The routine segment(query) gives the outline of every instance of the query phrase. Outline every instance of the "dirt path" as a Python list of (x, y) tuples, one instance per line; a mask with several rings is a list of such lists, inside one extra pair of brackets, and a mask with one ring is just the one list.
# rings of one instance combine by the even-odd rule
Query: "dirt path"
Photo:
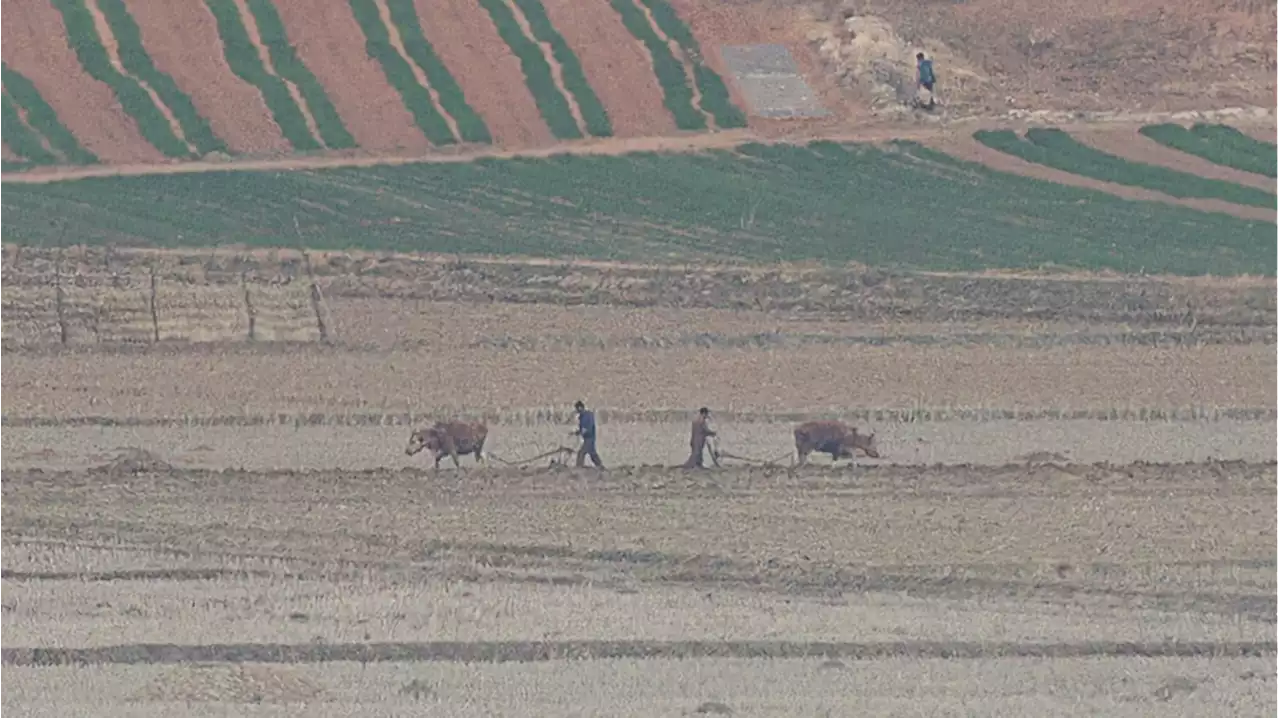
[(255, 17), (247, 4), (246, 0), (233, 0), (236, 6), (247, 33), (257, 52), (265, 71), (281, 80), (287, 88), (293, 100), (303, 116), (311, 135), (320, 146), (325, 147), (324, 139), (318, 129), (317, 123), (301, 92), (292, 81), (280, 75), (275, 68), (269, 51), (262, 39)]
[(474, 0), (414, 0), (424, 36), (443, 63), (453, 74), (467, 101), (483, 119), (492, 136), (494, 149), (548, 145), (555, 141), (526, 84), (519, 60), (499, 36), (486, 11)]
[(538, 47), (549, 66), (554, 84), (566, 101), (580, 133), (584, 137), (591, 136), (575, 95), (567, 89), (563, 76), (563, 68), (555, 56), (550, 43), (544, 42), (537, 37), (522, 10), (514, 0), (503, 0), (509, 8), (517, 22), (521, 31), (532, 43)]
[(187, 148), (192, 155), (199, 156), (199, 151), (187, 138), (180, 122), (160, 96), (145, 80), (132, 74), (124, 65), (120, 57), (118, 43), (107, 19), (97, 4), (96, 0), (84, 0), (86, 8), (93, 17), (96, 31), (116, 72), (135, 81), (148, 95), (153, 103), (165, 118), (173, 133)]
[(339, 115), (354, 137), (359, 147), (378, 152), (423, 152), (431, 147), (398, 92), (391, 86), (380, 63), (368, 56), (364, 46), (365, 38), (347, 2), (310, 2), (306, 0), (274, 0), (277, 10), (300, 59), (314, 74), (332, 100)]
[(462, 136), (456, 120), (443, 105), (438, 91), (429, 81), (424, 69), (412, 58), (405, 48), (400, 31), (393, 19), (385, 0), (373, 0), (378, 10), (380, 19), (387, 31), (390, 43), (411, 70), (418, 84), (426, 90), (434, 107), (448, 126), (453, 139), (462, 142)]
[(1277, 214), (1275, 209), (1249, 207), (1213, 199), (1190, 199), (1176, 198), (1162, 193), (1131, 186), (1097, 180), (1029, 162), (984, 146), (967, 134), (958, 134), (947, 138), (936, 138), (925, 141), (925, 144), (960, 159), (977, 162), (998, 170), (1036, 178), (1060, 184), (1102, 191), (1128, 199), (1160, 202), (1179, 205), (1197, 210), (1229, 214), (1239, 218), (1275, 222)]
[(142, 44), (158, 69), (173, 78), (178, 87), (188, 94), (197, 111), (208, 121), (215, 135), (222, 139), (232, 152), (266, 156), (288, 153), (291, 147), (274, 121), (258, 89), (236, 76), (227, 63), (213, 16), (204, 3), (170, 3), (145, 0), (125, 0), (128, 10), (140, 27)]
[(674, 57), (681, 65), (684, 71), (688, 85), (692, 93), (692, 103), (694, 110), (703, 115), (709, 130), (718, 128), (713, 114), (703, 109), (701, 92), (698, 86), (692, 65), (681, 46), (664, 32), (645, 3), (640, 0), (629, 0), (640, 10), (653, 31), (667, 46)]
[(674, 120), (664, 104), (663, 94), (654, 71), (652, 58), (644, 46), (626, 30), (617, 13), (605, 2), (584, 4), (575, 0), (542, 0), (551, 21), (580, 60), (587, 79), (605, 107), (616, 136), (623, 137), (644, 136), (673, 132), (675, 128)]
[(44, 150), (58, 158), (61, 162), (67, 159), (54, 148), (48, 138), (31, 124), (26, 108), (14, 100), (7, 90), (3, 93), (10, 101), (13, 105), (21, 121), (37, 139)]
[(23, 159), (12, 150), (6, 142), (0, 144), (0, 158), (6, 161), (20, 161)]
[(12, 3), (3, 23), (3, 57), (5, 62), (32, 82), (66, 127), (85, 147), (107, 163), (165, 163), (169, 160), (140, 134), (135, 120), (124, 111), (114, 93), (108, 85), (93, 78), (85, 71), (71, 47), (61, 16), (49, 2)]
[(1133, 161), (1151, 164), (1207, 178), (1231, 182), (1264, 190), (1274, 193), (1278, 190), (1276, 179), (1216, 164), (1202, 158), (1167, 147), (1137, 132), (1130, 134), (1103, 131), (1085, 131), (1072, 134), (1076, 140), (1100, 150)]

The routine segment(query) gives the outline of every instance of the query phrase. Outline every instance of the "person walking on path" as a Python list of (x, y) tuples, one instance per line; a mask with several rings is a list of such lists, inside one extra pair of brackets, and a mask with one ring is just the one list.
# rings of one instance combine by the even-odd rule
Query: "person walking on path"
[[(693, 420), (691, 430), (691, 454), (683, 466), (685, 468), (705, 468), (703, 462), (703, 454), (709, 438), (717, 436), (716, 432), (711, 429), (709, 424), (710, 410), (703, 406), (699, 411), (697, 417)], [(712, 448), (712, 461), (719, 468), (718, 453)]]
[(933, 109), (935, 105), (934, 87), (935, 79), (932, 60), (926, 59), (923, 52), (918, 52), (916, 56), (917, 61), (918, 83), (918, 87), (922, 87), (929, 92), (929, 97), (927, 109)]
[(576, 467), (585, 467), (585, 458), (589, 456), (596, 467), (601, 469), (605, 468), (596, 450), (596, 424), (593, 410), (587, 410), (583, 402), (579, 400), (575, 404), (575, 411), (578, 421), (578, 428), (571, 435), (582, 437), (582, 443), (577, 453), (576, 460)]

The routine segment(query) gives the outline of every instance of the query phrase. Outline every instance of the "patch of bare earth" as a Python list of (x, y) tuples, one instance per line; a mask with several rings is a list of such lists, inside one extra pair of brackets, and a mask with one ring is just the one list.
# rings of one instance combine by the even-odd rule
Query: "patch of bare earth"
[(674, 120), (663, 103), (663, 93), (653, 69), (651, 57), (642, 44), (627, 31), (617, 13), (605, 3), (581, 3), (574, 0), (543, 0), (543, 4), (552, 23), (578, 58), (588, 82), (605, 107), (616, 136), (624, 137), (671, 133), (675, 128)]
[(23, 159), (13, 151), (5, 141), (0, 147), (0, 156), (6, 161), (18, 161)]
[(519, 60), (501, 38), (486, 11), (475, 0), (415, 0), (415, 7), (425, 37), (462, 90), (467, 101), (483, 119), (491, 134), (495, 148), (511, 149), (549, 145), (554, 140), (526, 84)]
[(1094, 130), (1071, 133), (1073, 138), (1096, 149), (1133, 161), (1155, 165), (1212, 179), (1226, 181), (1269, 191), (1275, 193), (1277, 189), (1277, 179), (1216, 164), (1205, 159), (1167, 147), (1139, 133)]
[(17, 0), (12, 2), (3, 22), (3, 58), (8, 65), (31, 80), (62, 122), (83, 145), (105, 162), (126, 163), (157, 163), (166, 161), (164, 155), (143, 138), (134, 119), (125, 112), (110, 87), (86, 74), (70, 45), (61, 16), (51, 4), (42, 0)]
[(129, 11), (140, 27), (142, 44), (158, 69), (174, 78), (175, 83), (190, 97), (196, 109), (209, 123), (215, 135), (224, 141), (232, 152), (256, 155), (276, 155), (288, 152), (290, 148), (257, 89), (234, 74), (227, 63), (213, 16), (203, 3), (169, 3), (144, 0), (126, 0)]
[(323, 146), (323, 140), (314, 117), (299, 88), (290, 80), (280, 75), (276, 70), (269, 51), (263, 42), (256, 18), (248, 6), (246, 0), (234, 0), (237, 10), (245, 27), (247, 34), (257, 53), (265, 71), (269, 74), (276, 76), (287, 88), (293, 101), (303, 116), (309, 132), (314, 139)]
[(530, 26), (527, 18), (520, 7), (512, 0), (503, 0), (507, 5), (525, 37), (539, 49), (550, 68), (551, 76), (557, 90), (564, 98), (574, 119), (580, 133), (584, 136), (590, 136), (577, 99), (575, 95), (568, 91), (563, 78), (563, 68), (555, 56), (550, 44), (537, 37)]
[(981, 163), (999, 171), (1008, 172), (1066, 185), (1103, 191), (1127, 199), (1160, 202), (1179, 205), (1203, 211), (1218, 212), (1248, 219), (1275, 222), (1277, 212), (1273, 209), (1243, 206), (1215, 199), (1187, 198), (1177, 198), (1161, 193), (1141, 188), (1098, 180), (1030, 162), (985, 146), (968, 135), (954, 135), (945, 139), (931, 138), (922, 143), (961, 159)]
[(154, 88), (144, 80), (131, 74), (124, 66), (121, 60), (118, 45), (109, 23), (98, 6), (96, 0), (84, 0), (87, 9), (94, 21), (96, 33), (103, 45), (114, 70), (119, 74), (135, 81), (144, 91), (169, 125), (174, 136), (186, 146), (188, 153), (197, 154), (196, 149), (186, 137), (182, 127), (170, 107), (166, 105)]
[[(56, 156), (60, 156), (60, 153), (55, 150), (46, 136), (42, 133), (31, 127), (27, 110), (19, 104), (15, 102), (13, 104), (19, 119), (31, 132), (37, 139), (43, 149), (47, 152)], [(6, 91), (5, 99), (13, 101)], [(6, 146), (6, 150), (12, 156), (12, 151)], [(6, 159), (10, 158), (7, 154)]]
[(430, 146), (399, 94), (389, 83), (380, 64), (367, 53), (363, 33), (346, 2), (314, 2), (307, 0), (276, 0), (275, 5), (299, 57), (318, 79), (361, 150), (421, 152)]

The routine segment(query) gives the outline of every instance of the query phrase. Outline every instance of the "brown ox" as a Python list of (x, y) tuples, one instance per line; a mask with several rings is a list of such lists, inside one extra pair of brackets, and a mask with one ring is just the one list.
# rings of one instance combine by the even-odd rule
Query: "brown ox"
[(875, 434), (859, 434), (857, 429), (838, 421), (828, 420), (805, 422), (795, 428), (794, 433), (799, 465), (805, 464), (808, 455), (814, 452), (831, 454), (833, 462), (842, 458), (853, 459), (855, 450), (860, 450), (868, 457), (879, 458), (875, 440)]
[(451, 421), (437, 422), (431, 427), (414, 431), (411, 436), (405, 453), (411, 456), (424, 449), (434, 452), (435, 467), (438, 468), (442, 458), (447, 455), (451, 457), (456, 467), (460, 468), (459, 455), (474, 454), (477, 464), (484, 459), (482, 452), (487, 433), (487, 426), (482, 422)]

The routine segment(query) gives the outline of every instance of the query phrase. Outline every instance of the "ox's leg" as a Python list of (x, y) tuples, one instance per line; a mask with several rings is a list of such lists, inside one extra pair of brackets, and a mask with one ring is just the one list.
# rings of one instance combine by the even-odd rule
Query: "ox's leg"
[(435, 453), (435, 458), (434, 462), (435, 464), (434, 468), (439, 469), (440, 462), (444, 455), (444, 451), (438, 449)]
[(474, 454), (477, 464), (483, 463), (487, 464), (487, 457), (484, 456), (483, 451), (483, 442), (479, 442), (476, 446)]

